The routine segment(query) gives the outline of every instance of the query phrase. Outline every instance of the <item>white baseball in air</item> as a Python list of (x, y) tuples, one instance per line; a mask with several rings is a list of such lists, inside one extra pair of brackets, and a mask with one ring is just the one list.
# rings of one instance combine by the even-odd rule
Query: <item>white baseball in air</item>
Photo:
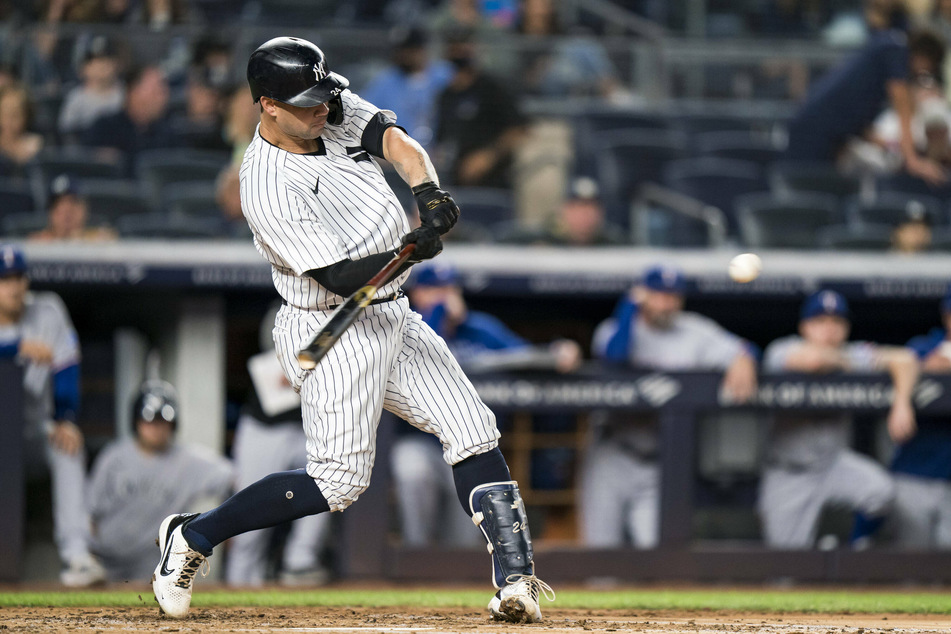
[(735, 281), (739, 283), (747, 283), (752, 281), (757, 278), (762, 269), (762, 262), (759, 256), (753, 253), (744, 253), (736, 256), (730, 261), (728, 269), (729, 276)]

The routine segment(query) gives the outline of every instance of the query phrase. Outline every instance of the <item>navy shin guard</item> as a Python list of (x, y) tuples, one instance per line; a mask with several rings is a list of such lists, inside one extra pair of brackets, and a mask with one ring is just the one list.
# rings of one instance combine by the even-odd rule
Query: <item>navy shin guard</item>
[(493, 582), (496, 588), (503, 588), (511, 575), (534, 575), (533, 552), (525, 508), (515, 481), (485, 483), (475, 488), (470, 492), (469, 501), (473, 522), (481, 529), (487, 540), (493, 563)]

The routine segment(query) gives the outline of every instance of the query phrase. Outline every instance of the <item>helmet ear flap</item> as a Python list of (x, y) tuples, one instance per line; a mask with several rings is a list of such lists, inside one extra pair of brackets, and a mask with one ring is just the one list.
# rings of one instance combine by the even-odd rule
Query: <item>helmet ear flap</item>
[(342, 98), (338, 95), (328, 101), (329, 114), (328, 115), (327, 122), (332, 125), (341, 125), (343, 122), (343, 109)]

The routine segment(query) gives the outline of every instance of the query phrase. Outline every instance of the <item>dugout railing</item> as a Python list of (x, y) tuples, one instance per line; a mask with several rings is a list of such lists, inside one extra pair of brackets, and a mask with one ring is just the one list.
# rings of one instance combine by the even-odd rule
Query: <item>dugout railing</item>
[[(745, 582), (792, 580), (800, 582), (945, 582), (951, 580), (951, 552), (899, 550), (886, 544), (859, 551), (843, 545), (831, 549), (776, 550), (759, 543), (696, 539), (692, 533), (696, 482), (697, 422), (702, 415), (731, 408), (769, 413), (794, 411), (824, 413), (839, 411), (862, 415), (885, 415), (890, 405), (893, 390), (888, 375), (761, 375), (755, 402), (741, 406), (724, 402), (719, 390), (722, 375), (713, 373), (652, 373), (593, 367), (574, 375), (516, 374), (489, 374), (470, 377), (484, 399), (497, 413), (585, 413), (599, 409), (657, 414), (660, 430), (661, 502), (659, 547), (651, 550), (601, 549), (538, 543), (536, 554), (537, 569), (546, 579), (579, 583), (591, 580)], [(388, 440), (386, 433), (381, 436), (381, 457), (369, 491), (344, 515), (346, 528), (341, 561), (345, 575), (421, 582), (439, 579), (458, 581), (483, 579), (489, 568), (482, 549), (404, 548), (395, 535), (388, 495), (386, 447)], [(917, 385), (914, 399), (918, 415), (951, 416), (951, 376), (923, 375)]]

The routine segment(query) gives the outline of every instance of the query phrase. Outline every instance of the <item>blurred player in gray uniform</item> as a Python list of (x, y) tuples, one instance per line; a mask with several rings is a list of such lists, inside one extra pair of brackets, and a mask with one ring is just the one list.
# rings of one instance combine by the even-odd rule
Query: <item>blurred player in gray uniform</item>
[[(792, 549), (813, 547), (821, 510), (827, 505), (845, 506), (868, 517), (882, 516), (890, 510), (896, 493), (892, 478), (878, 462), (851, 450), (851, 416), (846, 413), (822, 414), (776, 414), (773, 423), (766, 462), (761, 480), (758, 504), (765, 541), (771, 547)], [(807, 297), (800, 310), (799, 333), (773, 341), (764, 352), (764, 372), (786, 372), (827, 373), (842, 371), (869, 372), (888, 370), (894, 384), (894, 400), (887, 419), (889, 435), (897, 442), (903, 442), (914, 434), (915, 415), (911, 401), (912, 391), (918, 376), (918, 363), (911, 350), (865, 342), (849, 342), (850, 314), (846, 299), (832, 290), (822, 290)]]
[[(307, 463), (306, 440), (304, 433), (299, 398), (295, 407), (271, 414), (265, 413), (261, 398), (255, 389), (239, 417), (232, 450), (236, 472), (236, 489), (242, 489), (273, 472), (285, 469), (303, 468)], [(329, 576), (320, 563), (320, 551), (324, 544), (329, 530), (330, 515), (317, 513), (293, 521), (283, 547), (279, 580), (282, 585), (295, 586), (318, 585), (326, 581)], [(236, 535), (228, 543), (226, 578), (228, 584), (234, 586), (259, 586), (264, 583), (267, 569), (269, 543), (272, 531), (267, 528)], [(274, 345), (271, 333), (278, 308), (274, 305), (262, 319), (260, 338), (260, 350), (274, 354)]]
[[(154, 572), (153, 589), (162, 611), (175, 618), (187, 614), (194, 575), (216, 545), (238, 534), (326, 511), (343, 511), (368, 487), (374, 461), (377, 425), (384, 408), (441, 440), (445, 461), (452, 466), (458, 497), (489, 541), (496, 592), (487, 607), (495, 618), (516, 621), (540, 621), (539, 593), (551, 590), (535, 576), (531, 541), (523, 503), (499, 448), (494, 415), (481, 400), (444, 343), (409, 306), (399, 287), (406, 277), (408, 265), (383, 287), (373, 301), (312, 371), (304, 371), (297, 362), (297, 351), (326, 323), (335, 308), (391, 260), (400, 245), (417, 244), (410, 264), (435, 257), (442, 249), (440, 236), (454, 225), (460, 212), (449, 194), (440, 188), (428, 154), (396, 124), (393, 113), (381, 110), (347, 90), (347, 79), (328, 71), (324, 53), (309, 41), (284, 37), (269, 40), (251, 54), (247, 75), (254, 99), (261, 104), (261, 122), (245, 154), (240, 173), (242, 206), (257, 249), (272, 265), (272, 279), (284, 302), (272, 331), (278, 356), (288, 381), (301, 395), (308, 461), (306, 470), (277, 472), (245, 488), (216, 509), (197, 516), (182, 514), (168, 516), (159, 529), (160, 560)], [(412, 232), (395, 194), (387, 184), (376, 158), (386, 158), (413, 190), (422, 224)]]
[[(640, 283), (621, 299), (613, 316), (599, 325), (594, 336), (593, 353), (607, 361), (661, 371), (721, 370), (725, 372), (722, 385), (724, 395), (736, 402), (745, 402), (755, 394), (757, 382), (755, 354), (748, 343), (725, 330), (707, 317), (683, 310), (686, 282), (680, 269), (662, 265), (649, 268)], [(625, 544), (625, 534), (637, 548), (654, 548), (659, 542), (659, 497), (658, 432), (655, 418), (612, 414), (595, 431), (581, 471), (581, 532), (585, 545), (600, 547), (618, 547)]]
[(230, 461), (202, 447), (183, 446), (175, 442), (174, 433), (178, 418), (177, 398), (173, 387), (164, 381), (150, 380), (143, 384), (131, 407), (135, 436), (111, 442), (98, 455), (91, 473), (87, 498), (94, 529), (92, 548), (105, 566), (110, 581), (146, 581), (154, 567), (154, 540), (151, 530), (166, 516), (168, 506), (188, 508), (208, 499), (221, 499), (232, 490), (233, 471)]
[(54, 537), (64, 567), (59, 579), (67, 586), (85, 586), (104, 580), (104, 569), (89, 552), (89, 519), (84, 503), (86, 477), (84, 439), (76, 421), (80, 400), (79, 380), (80, 354), (78, 338), (62, 300), (53, 292), (30, 292), (26, 261), (20, 249), (11, 245), (0, 245), (0, 356), (17, 358), (24, 366), (24, 410), (27, 465), (46, 462), (51, 474), (53, 508)]

